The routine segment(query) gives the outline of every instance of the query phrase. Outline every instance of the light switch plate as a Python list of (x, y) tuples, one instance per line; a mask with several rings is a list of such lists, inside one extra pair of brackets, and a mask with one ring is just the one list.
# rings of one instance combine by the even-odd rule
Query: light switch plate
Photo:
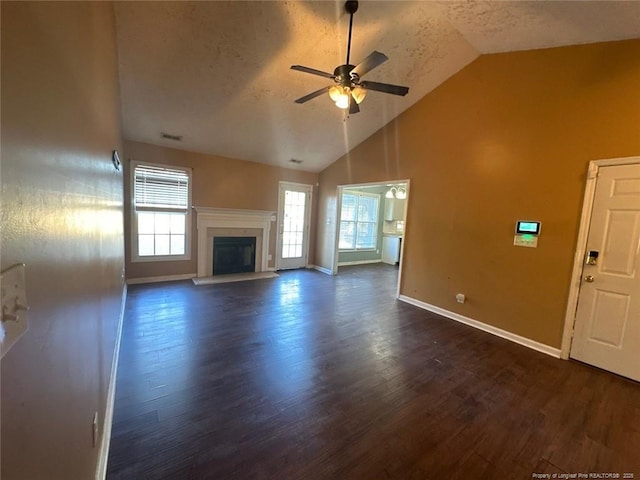
[(28, 326), (27, 312), (29, 307), (28, 306), (26, 296), (26, 284), (25, 280), (26, 272), (26, 266), (23, 264), (16, 264), (3, 271), (0, 276), (0, 309), (2, 329), (4, 330), (4, 337), (0, 341), (0, 357), (4, 356), (7, 352), (27, 330)]

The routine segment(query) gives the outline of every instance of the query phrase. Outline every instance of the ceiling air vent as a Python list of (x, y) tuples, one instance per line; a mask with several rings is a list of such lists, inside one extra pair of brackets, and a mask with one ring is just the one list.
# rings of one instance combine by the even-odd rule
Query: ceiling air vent
[(291, 160), (290, 158), (290, 163), (298, 164), (302, 164), (304, 162), (301, 160), (292, 158)]
[(174, 141), (181, 141), (182, 139), (182, 135), (174, 135), (163, 132), (161, 132), (161, 137), (165, 139), (173, 140)]

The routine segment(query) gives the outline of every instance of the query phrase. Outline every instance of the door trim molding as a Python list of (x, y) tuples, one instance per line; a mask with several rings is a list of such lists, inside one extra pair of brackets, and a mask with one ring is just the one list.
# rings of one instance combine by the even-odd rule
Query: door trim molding
[(404, 228), (403, 241), (401, 242), (400, 251), (398, 279), (396, 290), (396, 298), (400, 298), (404, 258), (405, 241), (406, 237), (408, 211), (411, 185), (411, 181), (408, 177), (407, 179), (390, 180), (366, 183), (338, 185), (336, 188), (337, 195), (336, 202), (336, 208), (333, 218), (335, 227), (334, 236), (334, 243), (332, 253), (331, 271), (328, 269), (332, 275), (337, 275), (339, 264), (339, 249), (340, 221), (342, 205), (342, 194), (345, 189), (350, 189), (368, 186), (373, 186), (386, 185), (391, 183), (395, 184), (406, 183), (406, 205), (403, 218), (404, 224)]
[(315, 265), (308, 265), (307, 268), (316, 270), (322, 273), (329, 275), (333, 275), (333, 272), (329, 269), (321, 266)]
[(277, 271), (281, 269), (280, 261), (282, 244), (282, 238), (280, 232), (280, 224), (281, 220), (280, 216), (284, 211), (284, 206), (282, 202), (283, 198), (281, 194), (282, 188), (284, 186), (289, 186), (296, 187), (300, 189), (308, 190), (309, 198), (306, 206), (305, 217), (308, 215), (308, 223), (305, 227), (307, 228), (307, 237), (304, 254), (304, 264), (303, 269), (308, 264), (311, 239), (311, 225), (313, 210), (313, 194), (314, 186), (310, 184), (292, 182), (281, 180), (278, 184), (278, 207), (276, 215), (276, 243), (274, 267), (274, 271)]
[(587, 239), (590, 226), (598, 172), (601, 167), (625, 165), (640, 164), (640, 156), (596, 160), (589, 162), (578, 236), (575, 252), (568, 298), (560, 353), (560, 357), (565, 360), (569, 359), (574, 329), (575, 319), (578, 304), (582, 273), (587, 244)]
[(107, 396), (103, 422), (101, 426), (101, 434), (95, 476), (95, 480), (103, 480), (106, 478), (108, 458), (109, 454), (115, 403), (115, 394), (121, 342), (126, 303), (128, 291), (127, 283), (124, 283), (122, 293), (119, 316), (117, 322), (117, 326), (110, 377), (107, 392)]

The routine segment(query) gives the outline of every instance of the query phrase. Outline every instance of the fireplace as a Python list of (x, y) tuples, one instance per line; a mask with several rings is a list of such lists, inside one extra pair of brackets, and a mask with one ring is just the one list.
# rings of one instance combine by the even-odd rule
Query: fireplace
[(256, 248), (256, 237), (241, 237), (221, 236), (219, 237), (214, 237), (213, 248), (213, 257), (212, 270), (214, 276), (223, 274), (255, 272)]
[(255, 245), (254, 249), (255, 255), (254, 272), (268, 272), (269, 248), (269, 240), (271, 233), (271, 223), (275, 221), (275, 212), (271, 211), (227, 209), (223, 208), (194, 207), (197, 213), (197, 278), (213, 277), (214, 273), (213, 269), (214, 259), (214, 239), (221, 237), (255, 237)]

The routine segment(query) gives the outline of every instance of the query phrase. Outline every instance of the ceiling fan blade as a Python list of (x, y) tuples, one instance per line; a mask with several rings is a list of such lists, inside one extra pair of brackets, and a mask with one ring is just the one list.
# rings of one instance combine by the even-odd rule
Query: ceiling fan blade
[(374, 51), (367, 57), (350, 71), (352, 72), (350, 73), (358, 75), (358, 77), (361, 77), (370, 71), (383, 63), (388, 60), (388, 57), (384, 54), (378, 51)]
[(299, 65), (293, 65), (292, 64), (291, 69), (320, 76), (333, 79), (335, 78), (333, 74), (332, 74), (315, 69), (312, 68)]
[(320, 89), (302, 97), (296, 100), (295, 99), (295, 103), (301, 104), (306, 102), (323, 94), (328, 91), (331, 87), (327, 86)]
[(359, 106), (356, 101), (352, 94), (349, 100), (350, 104), (349, 105), (349, 114), (355, 114), (360, 112)]
[(362, 81), (359, 86), (365, 89), (370, 90), (377, 91), (385, 93), (397, 95), (404, 96), (408, 93), (409, 87), (395, 85), (389, 84), (370, 81)]

